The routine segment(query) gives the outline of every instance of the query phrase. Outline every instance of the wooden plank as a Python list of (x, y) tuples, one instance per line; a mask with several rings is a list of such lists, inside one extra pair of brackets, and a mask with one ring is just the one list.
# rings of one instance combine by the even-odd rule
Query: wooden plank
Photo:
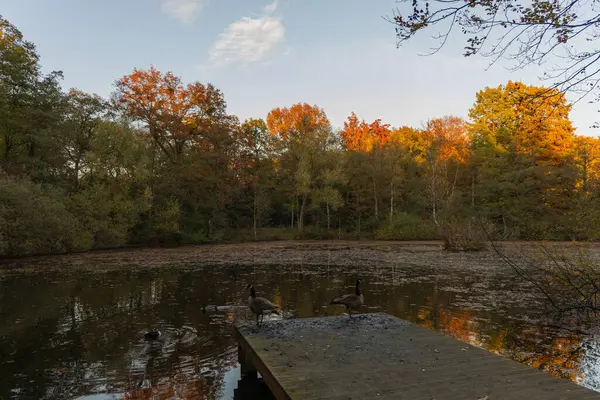
[(476, 400), (480, 398), (517, 400), (546, 399), (551, 400), (600, 399), (600, 394), (564, 379), (556, 378), (546, 373), (445, 336), (384, 313), (356, 315), (351, 321), (348, 316), (296, 319), (267, 322), (258, 329), (251, 325), (236, 325), (236, 336), (245, 362), (251, 362), (261, 375), (277, 399), (311, 400), (316, 399), (399, 399)]

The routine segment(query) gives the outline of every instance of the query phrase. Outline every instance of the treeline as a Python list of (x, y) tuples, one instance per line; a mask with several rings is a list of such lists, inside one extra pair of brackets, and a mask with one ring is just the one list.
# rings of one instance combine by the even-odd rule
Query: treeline
[(42, 74), (35, 46), (4, 18), (0, 23), (0, 256), (11, 256), (70, 251), (134, 244), (165, 244), (294, 238), (444, 239), (448, 248), (469, 249), (479, 247), (486, 233), (501, 239), (560, 239), (593, 240), (600, 238), (600, 205), (597, 186), (600, 180), (598, 139), (576, 136), (569, 118), (570, 106), (561, 93), (516, 82), (478, 92), (467, 121), (452, 116), (431, 119), (421, 130), (407, 127), (394, 128), (379, 120), (368, 123), (351, 114), (341, 131), (333, 130), (323, 109), (303, 103), (272, 110), (265, 118), (242, 121), (228, 113), (223, 93), (209, 83), (185, 84), (176, 76), (153, 69), (137, 70), (119, 80), (110, 100), (76, 90), (60, 91), (61, 72)]

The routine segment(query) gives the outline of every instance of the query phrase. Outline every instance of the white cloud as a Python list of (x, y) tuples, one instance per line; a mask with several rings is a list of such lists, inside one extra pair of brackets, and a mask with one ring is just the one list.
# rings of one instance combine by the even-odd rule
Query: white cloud
[(194, 21), (202, 9), (206, 0), (161, 0), (162, 4), (161, 8), (164, 13), (183, 22), (188, 24), (194, 22)]
[(271, 14), (276, 10), (277, 6), (277, 0), (274, 1), (274, 2), (266, 6), (265, 5), (264, 12), (267, 14)]
[(244, 17), (233, 23), (221, 34), (211, 49), (209, 61), (211, 66), (223, 66), (238, 63), (246, 64), (259, 62), (265, 60), (279, 50), (280, 46), (285, 40), (285, 29), (283, 24), (281, 18), (272, 15), (277, 6), (277, 1), (264, 8), (265, 15), (258, 17)]

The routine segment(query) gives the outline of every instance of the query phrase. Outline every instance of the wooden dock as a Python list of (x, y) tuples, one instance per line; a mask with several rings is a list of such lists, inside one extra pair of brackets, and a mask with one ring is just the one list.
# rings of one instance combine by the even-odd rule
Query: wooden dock
[(335, 399), (486, 400), (541, 400), (600, 399), (600, 394), (567, 380), (554, 377), (545, 372), (534, 369), (384, 313), (354, 315), (352, 320), (347, 316), (295, 319), (265, 322), (258, 330), (253, 324), (235, 326), (236, 336), (239, 346), (239, 358), (243, 376), (250, 377), (258, 370), (276, 399)]

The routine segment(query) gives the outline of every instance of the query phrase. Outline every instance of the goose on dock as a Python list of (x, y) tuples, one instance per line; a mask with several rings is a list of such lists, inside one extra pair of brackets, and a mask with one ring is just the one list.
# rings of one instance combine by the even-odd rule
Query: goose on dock
[(360, 285), (362, 281), (361, 279), (357, 279), (355, 285), (355, 294), (347, 294), (339, 297), (332, 300), (330, 304), (340, 304), (345, 306), (349, 315), (351, 319), (352, 317), (351, 310), (360, 308), (364, 303), (364, 298), (361, 292)]
[(248, 298), (248, 305), (250, 309), (256, 315), (257, 327), (259, 324), (259, 315), (261, 318), (260, 322), (262, 323), (265, 314), (275, 313), (275, 314), (279, 315), (279, 312), (276, 310), (278, 307), (270, 301), (265, 298), (261, 297), (257, 297), (255, 292), (254, 285), (248, 284), (246, 288), (250, 290), (250, 294)]

